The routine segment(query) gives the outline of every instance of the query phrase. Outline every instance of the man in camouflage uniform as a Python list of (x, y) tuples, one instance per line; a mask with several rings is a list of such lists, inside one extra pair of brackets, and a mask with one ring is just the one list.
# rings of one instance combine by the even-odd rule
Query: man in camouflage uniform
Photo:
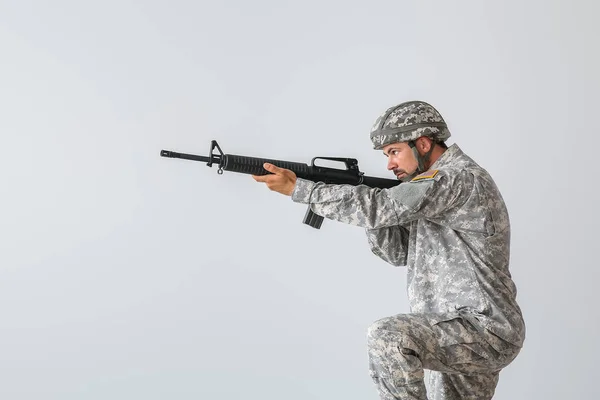
[[(518, 354), (525, 339), (525, 327), (520, 308), (516, 301), (516, 288), (509, 271), (510, 224), (504, 201), (491, 176), (455, 144), (449, 147), (443, 142), (451, 135), (444, 120), (434, 107), (422, 101), (410, 101), (390, 108), (377, 119), (370, 135), (374, 148), (388, 156), (388, 167), (403, 183), (391, 189), (370, 188), (365, 186), (331, 185), (300, 179), (291, 171), (265, 164), (265, 168), (273, 174), (253, 177), (257, 181), (266, 183), (270, 189), (291, 196), (293, 201), (308, 204), (315, 213), (324, 217), (365, 228), (368, 241), (373, 253), (394, 266), (407, 266), (408, 295), (412, 313), (387, 317), (375, 322), (368, 331), (370, 373), (382, 400), (405, 399), (436, 400), (447, 399), (492, 399), (500, 373)], [(429, 383), (424, 383), (424, 368), (431, 371)]]

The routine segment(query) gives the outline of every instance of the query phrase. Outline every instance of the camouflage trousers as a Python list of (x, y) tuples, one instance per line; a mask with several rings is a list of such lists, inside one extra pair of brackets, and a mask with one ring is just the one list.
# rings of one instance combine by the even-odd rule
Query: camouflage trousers
[[(500, 370), (509, 364), (517, 355), (520, 348), (505, 344), (499, 351), (489, 343), (498, 342), (499, 338), (476, 328), (472, 323), (462, 317), (431, 314), (402, 314), (377, 320), (368, 330), (368, 343), (370, 374), (377, 387), (381, 400), (442, 400), (469, 399), (486, 400), (492, 398), (498, 382)], [(430, 378), (426, 386), (424, 376), (424, 369), (430, 370)]]

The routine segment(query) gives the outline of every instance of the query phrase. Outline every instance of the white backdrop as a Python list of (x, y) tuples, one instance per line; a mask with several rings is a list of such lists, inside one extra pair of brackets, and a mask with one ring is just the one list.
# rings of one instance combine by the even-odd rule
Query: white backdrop
[(417, 98), (436, 105), (448, 123), (456, 143), (490, 172), (503, 192), (513, 224), (511, 267), (529, 332), (521, 356), (501, 374), (496, 399), (598, 399), (597, 371), (599, 319), (597, 293), (598, 194), (595, 174), (600, 80), (598, 6), (594, 1), (323, 2), (238, 1), (0, 1), (0, 132), (2, 136), (0, 262), (0, 399), (303, 399), (378, 399), (367, 372), (366, 329), (375, 319), (407, 311), (405, 269), (391, 267), (370, 253), (362, 229), (327, 221), (316, 231), (301, 223), (305, 208), (240, 174), (218, 173), (201, 163), (159, 157), (160, 149), (207, 155), (211, 139), (217, 139), (226, 153), (309, 162), (313, 156), (356, 157), (365, 174), (391, 178), (381, 153), (372, 151), (368, 136), (372, 123), (388, 106)]

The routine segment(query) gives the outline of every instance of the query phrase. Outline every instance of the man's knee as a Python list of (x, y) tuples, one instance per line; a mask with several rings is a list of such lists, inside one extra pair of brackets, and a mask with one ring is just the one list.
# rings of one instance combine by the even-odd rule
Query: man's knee
[(386, 317), (378, 320), (372, 323), (369, 327), (367, 331), (367, 336), (369, 343), (380, 341), (383, 337), (388, 335), (390, 331), (390, 321), (389, 323), (390, 318)]
[(410, 327), (410, 322), (407, 317), (399, 316), (381, 318), (370, 325), (367, 332), (369, 347), (385, 345), (393, 342), (395, 346), (400, 346), (401, 343), (411, 342), (411, 337), (412, 333)]
[(382, 379), (396, 389), (411, 384), (415, 384), (420, 388), (423, 384), (423, 370), (413, 335), (410, 318), (401, 315), (379, 319), (368, 327), (368, 345), (371, 376), (378, 382)]

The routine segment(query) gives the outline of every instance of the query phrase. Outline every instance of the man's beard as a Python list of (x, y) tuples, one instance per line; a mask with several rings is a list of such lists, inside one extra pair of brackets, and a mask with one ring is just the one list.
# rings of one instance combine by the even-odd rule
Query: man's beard
[(395, 176), (397, 176), (402, 173), (406, 174), (407, 176), (408, 174), (409, 173), (405, 170), (400, 168), (395, 168), (397, 169), (393, 169), (393, 172)]
[[(397, 168), (392, 170), (394, 174), (397, 178), (399, 180), (405, 182), (412, 180), (416, 175), (416, 171), (412, 172), (414, 173), (409, 173), (409, 172), (405, 170), (400, 168)], [(400, 174), (404, 174), (405, 175), (397, 176)]]

